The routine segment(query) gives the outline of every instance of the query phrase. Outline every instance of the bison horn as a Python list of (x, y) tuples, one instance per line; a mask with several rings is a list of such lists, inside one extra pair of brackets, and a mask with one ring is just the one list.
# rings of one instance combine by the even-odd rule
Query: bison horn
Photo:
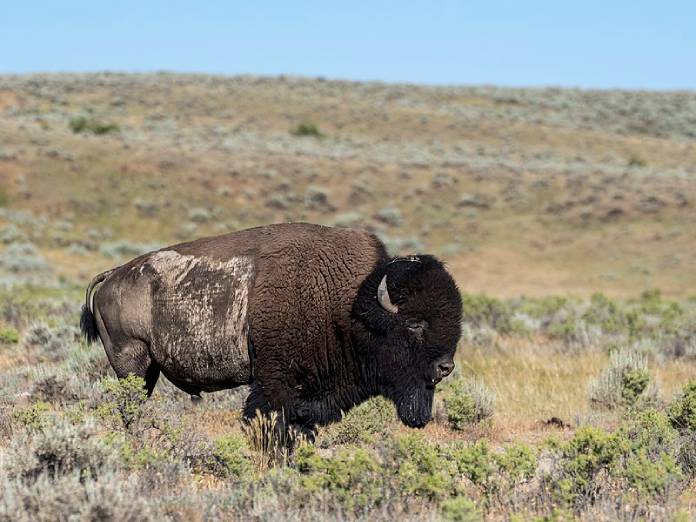
[(397, 313), (399, 308), (391, 302), (387, 287), (387, 276), (385, 275), (382, 279), (379, 285), (377, 292), (378, 301), (381, 306), (386, 310), (392, 313)]

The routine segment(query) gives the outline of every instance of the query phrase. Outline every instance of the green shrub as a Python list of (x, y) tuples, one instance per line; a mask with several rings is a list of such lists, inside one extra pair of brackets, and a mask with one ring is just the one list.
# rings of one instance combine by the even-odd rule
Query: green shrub
[(360, 510), (372, 507), (381, 503), (384, 499), (384, 491), (386, 483), (385, 473), (376, 460), (364, 449), (345, 450), (341, 451), (333, 458), (321, 457), (313, 446), (304, 444), (297, 449), (295, 460), (296, 466), (301, 475), (301, 483), (304, 488), (313, 493), (327, 491), (345, 508), (353, 510)]
[(226, 476), (237, 478), (239, 480), (248, 480), (253, 473), (254, 469), (251, 462), (246, 454), (248, 450), (245, 440), (242, 436), (236, 435), (228, 435), (215, 440), (213, 455), (222, 462)]
[(317, 125), (311, 122), (302, 122), (290, 131), (292, 135), (300, 137), (321, 137), (322, 135)]
[(516, 444), (505, 449), (503, 453), (495, 456), (496, 463), (500, 471), (513, 482), (528, 480), (534, 475), (537, 465), (537, 459), (535, 453), (527, 446), (523, 444)]
[(23, 408), (19, 408), (14, 411), (12, 415), (14, 420), (23, 425), (29, 428), (38, 429), (44, 426), (46, 422), (46, 415), (49, 410), (49, 406), (46, 402), (40, 401)]
[(501, 334), (510, 334), (513, 330), (513, 319), (511, 307), (506, 303), (500, 300), (480, 294), (462, 294), (463, 314), (463, 322), (479, 327), (487, 325), (491, 327)]
[(618, 432), (618, 436), (626, 438), (628, 449), (622, 463), (616, 475), (625, 479), (633, 490), (637, 493), (639, 498), (653, 499), (658, 496), (666, 494), (671, 486), (682, 480), (682, 472), (677, 462), (679, 447), (677, 443), (678, 433), (671, 425), (668, 417), (665, 413), (654, 408), (650, 408), (639, 412), (633, 412)]
[(524, 298), (521, 301), (519, 305), (519, 310), (524, 313), (532, 317), (539, 319), (547, 319), (555, 315), (560, 311), (568, 306), (571, 303), (567, 297), (559, 296), (549, 296), (536, 299)]
[(627, 321), (625, 315), (618, 304), (610, 299), (602, 293), (596, 293), (591, 296), (589, 305), (583, 314), (582, 319), (589, 324), (598, 326), (605, 333), (617, 334), (626, 330), (627, 326)]
[(492, 393), (480, 379), (464, 379), (458, 378), (448, 384), (443, 392), (443, 401), (447, 413), (447, 417), (451, 427), (458, 430), (464, 429), (468, 424), (480, 422), (491, 417), (493, 413), (493, 405), (494, 399)]
[(696, 379), (692, 379), (685, 385), (680, 393), (672, 402), (668, 408), (668, 413), (671, 424), (676, 428), (682, 430), (696, 431)]
[(624, 468), (620, 475), (624, 477), (640, 498), (653, 498), (666, 494), (672, 485), (682, 480), (681, 470), (673, 455), (663, 452), (655, 459), (651, 459), (643, 450), (628, 456), (624, 464)]
[(449, 522), (474, 522), (482, 520), (482, 516), (474, 502), (465, 496), (457, 496), (443, 501), (440, 506), (440, 510), (442, 515), (442, 519)]
[(486, 487), (488, 483), (497, 471), (496, 461), (488, 445), (485, 441), (479, 441), (472, 445), (464, 446), (460, 446), (453, 451), (452, 457), (457, 467), (458, 472), (464, 475), (473, 483), (477, 485)]
[(379, 396), (370, 399), (347, 412), (339, 423), (330, 426), (320, 433), (318, 444), (322, 447), (328, 447), (332, 445), (361, 442), (373, 442), (376, 434), (382, 434), (386, 432), (390, 424), (396, 417), (395, 407), (392, 402)]
[(673, 491), (677, 491), (683, 480), (683, 474), (677, 462), (679, 451), (676, 431), (671, 427), (667, 415), (653, 408), (632, 412), (617, 431), (612, 434), (595, 427), (580, 427), (572, 439), (559, 445), (559, 475), (553, 479), (553, 486), (558, 498), (566, 504), (580, 508), (589, 502), (593, 502), (599, 490), (605, 488), (621, 488), (631, 493), (633, 501), (641, 505), (651, 505), (658, 497), (663, 499)]
[(2, 326), (0, 329), (0, 344), (14, 344), (18, 343), (19, 339), (19, 335), (18, 331), (14, 328), (9, 326)]
[(438, 447), (427, 440), (420, 434), (408, 434), (394, 439), (392, 443), (392, 461), (396, 467), (396, 476), (401, 492), (406, 495), (413, 495), (430, 499), (446, 497), (454, 492), (456, 471), (452, 462), (444, 458), (442, 453)]
[(119, 126), (117, 124), (104, 122), (93, 118), (88, 118), (84, 116), (80, 116), (69, 119), (69, 127), (72, 131), (74, 133), (78, 134), (86, 131), (98, 135), (108, 134), (119, 130)]
[(493, 453), (486, 441), (479, 441), (470, 445), (456, 444), (449, 448), (448, 456), (456, 465), (458, 473), (466, 477), (481, 490), (486, 506), (490, 505), (494, 498), (501, 499), (507, 492), (511, 492), (521, 482), (529, 480), (536, 472), (537, 461), (534, 452), (528, 447), (522, 444), (511, 446), (499, 453)]
[(562, 444), (560, 448), (561, 464), (561, 479), (555, 481), (558, 495), (563, 501), (568, 503), (577, 504), (592, 497), (594, 490), (598, 488), (597, 481), (600, 472), (606, 471), (617, 463), (626, 450), (626, 441), (614, 434), (608, 433), (598, 428), (587, 426), (578, 429), (572, 439)]
[(664, 451), (672, 451), (677, 439), (678, 433), (672, 426), (668, 415), (661, 410), (651, 407), (646, 409), (637, 411), (630, 411), (619, 432), (626, 436), (630, 442), (632, 451), (638, 451), (647, 450), (652, 458)]
[(126, 378), (120, 380), (109, 377), (105, 377), (99, 382), (105, 397), (105, 402), (99, 406), (98, 411), (102, 418), (111, 420), (126, 429), (132, 427), (143, 415), (143, 406), (147, 399), (144, 379), (130, 373)]
[(135, 469), (142, 469), (157, 468), (169, 461), (169, 456), (164, 450), (150, 447), (130, 440), (121, 440), (119, 446), (121, 457), (124, 463), (128, 468)]

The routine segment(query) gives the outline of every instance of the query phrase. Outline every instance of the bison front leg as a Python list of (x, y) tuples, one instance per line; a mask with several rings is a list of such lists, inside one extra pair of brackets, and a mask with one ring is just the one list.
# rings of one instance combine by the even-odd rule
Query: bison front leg
[(247, 421), (251, 420), (259, 413), (263, 415), (269, 414), (272, 410), (271, 406), (258, 383), (252, 383), (250, 393), (247, 398), (243, 412), (243, 415)]
[(277, 415), (275, 423), (275, 436), (284, 441), (290, 450), (299, 436), (301, 436), (313, 443), (315, 437), (315, 429), (316, 423), (309, 417), (305, 417), (303, 408), (298, 409), (287, 404), (279, 409), (274, 409), (266, 398), (262, 389), (257, 382), (251, 385), (251, 390), (246, 402), (243, 413), (245, 420), (249, 423), (259, 415), (268, 419), (275, 412)]

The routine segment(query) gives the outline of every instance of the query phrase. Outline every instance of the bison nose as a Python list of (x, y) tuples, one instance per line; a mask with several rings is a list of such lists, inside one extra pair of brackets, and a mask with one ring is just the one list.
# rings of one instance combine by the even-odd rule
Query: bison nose
[(438, 365), (438, 372), (440, 379), (446, 377), (450, 374), (451, 374), (455, 366), (454, 362), (450, 361), (446, 362), (440, 363)]

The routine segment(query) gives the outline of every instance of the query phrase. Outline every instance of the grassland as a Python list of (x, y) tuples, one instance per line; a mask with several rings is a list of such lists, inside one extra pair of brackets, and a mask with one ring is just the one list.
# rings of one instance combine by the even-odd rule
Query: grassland
[[(691, 92), (640, 92), (391, 85), (292, 78), (97, 74), (0, 77), (0, 519), (320, 519), (555, 519), (688, 520), (696, 516), (694, 481), (696, 442), (696, 392), (683, 391), (696, 370), (696, 94)], [(161, 382), (152, 401), (142, 404), (136, 386), (114, 384), (101, 346), (84, 346), (75, 329), (84, 287), (93, 274), (156, 246), (288, 219), (366, 228), (378, 233), (394, 252), (430, 252), (445, 258), (466, 298), (465, 334), (457, 354), (457, 372), (439, 391), (434, 422), (420, 432), (399, 425), (389, 404), (376, 400), (348, 414), (343, 422), (320, 432), (316, 443), (289, 455), (263, 435), (268, 426), (243, 427), (238, 414), (246, 390), (209, 394), (200, 405)]]

